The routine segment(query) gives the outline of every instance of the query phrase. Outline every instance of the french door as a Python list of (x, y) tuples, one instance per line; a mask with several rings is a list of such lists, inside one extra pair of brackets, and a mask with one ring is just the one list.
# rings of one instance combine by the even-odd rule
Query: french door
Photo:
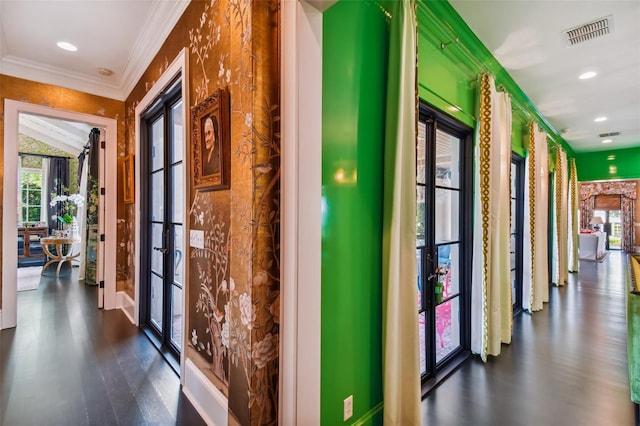
[(178, 81), (161, 97), (143, 117), (144, 150), (141, 146), (141, 187), (145, 189), (141, 202), (141, 266), (140, 277), (141, 299), (140, 318), (141, 324), (163, 353), (173, 354), (173, 361), (178, 360), (182, 345), (182, 307), (184, 275), (184, 196), (185, 192), (183, 135), (181, 85)]
[(510, 235), (510, 259), (513, 311), (513, 315), (515, 316), (522, 312), (523, 282), (523, 237), (524, 215), (524, 159), (516, 154), (512, 154), (511, 169), (510, 173), (511, 183), (511, 211), (510, 216), (511, 220)]
[(433, 376), (460, 353), (469, 349), (470, 252), (471, 246), (470, 240), (471, 218), (470, 210), (471, 176), (471, 130), (462, 124), (422, 104), (418, 129), (416, 178), (417, 192), (417, 216), (416, 220), (417, 236), (418, 294), (418, 318), (420, 326), (420, 352), (421, 375), (424, 381)]

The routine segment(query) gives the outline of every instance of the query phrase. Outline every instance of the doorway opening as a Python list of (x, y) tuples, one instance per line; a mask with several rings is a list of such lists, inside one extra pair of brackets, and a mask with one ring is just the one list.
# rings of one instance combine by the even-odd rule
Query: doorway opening
[(106, 191), (104, 206), (106, 206), (104, 226), (104, 233), (112, 237), (105, 239), (105, 254), (102, 263), (105, 272), (104, 281), (104, 309), (116, 309), (116, 264), (116, 190), (116, 171), (117, 125), (116, 120), (86, 114), (67, 111), (6, 99), (5, 104), (4, 152), (3, 207), (3, 240), (2, 297), (3, 303), (0, 319), (0, 329), (15, 327), (17, 323), (17, 279), (18, 253), (18, 214), (18, 152), (20, 128), (20, 115), (24, 114), (77, 123), (86, 123), (91, 126), (105, 129), (105, 178), (102, 187), (112, 191)]
[(606, 250), (621, 250), (622, 246), (622, 219), (621, 210), (594, 210), (594, 217), (600, 217), (603, 222), (603, 230), (606, 234)]

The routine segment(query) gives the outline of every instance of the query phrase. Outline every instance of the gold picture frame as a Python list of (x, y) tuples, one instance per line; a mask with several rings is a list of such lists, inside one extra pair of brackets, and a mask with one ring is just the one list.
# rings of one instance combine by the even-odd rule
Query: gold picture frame
[(191, 157), (193, 166), (192, 173), (194, 189), (203, 190), (217, 190), (230, 189), (230, 110), (229, 93), (227, 89), (219, 89), (206, 99), (192, 109), (192, 134), (193, 140), (191, 144), (192, 150)]
[(129, 204), (134, 203), (135, 199), (135, 195), (134, 193), (135, 189), (134, 184), (134, 154), (128, 154), (123, 160), (123, 194), (124, 202)]

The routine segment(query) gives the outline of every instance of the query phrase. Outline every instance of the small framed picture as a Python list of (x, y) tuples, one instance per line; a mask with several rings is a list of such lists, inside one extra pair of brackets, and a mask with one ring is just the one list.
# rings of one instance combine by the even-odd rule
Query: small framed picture
[(129, 154), (124, 158), (123, 163), (123, 187), (124, 189), (123, 194), (124, 194), (123, 198), (125, 203), (134, 203), (134, 154)]
[(192, 152), (191, 156), (193, 168), (192, 172), (194, 188), (202, 190), (215, 190), (228, 189), (230, 185), (230, 111), (229, 93), (227, 89), (220, 89), (192, 109)]

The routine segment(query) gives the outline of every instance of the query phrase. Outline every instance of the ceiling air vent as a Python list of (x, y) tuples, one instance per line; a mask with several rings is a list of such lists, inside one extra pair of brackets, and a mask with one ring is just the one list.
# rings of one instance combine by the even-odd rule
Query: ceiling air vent
[(567, 48), (593, 39), (607, 35), (613, 32), (613, 22), (612, 15), (608, 16), (574, 28), (567, 30), (564, 32), (567, 42)]
[(617, 132), (603, 133), (598, 136), (602, 138), (608, 137), (611, 137), (620, 135), (622, 133), (618, 131)]

